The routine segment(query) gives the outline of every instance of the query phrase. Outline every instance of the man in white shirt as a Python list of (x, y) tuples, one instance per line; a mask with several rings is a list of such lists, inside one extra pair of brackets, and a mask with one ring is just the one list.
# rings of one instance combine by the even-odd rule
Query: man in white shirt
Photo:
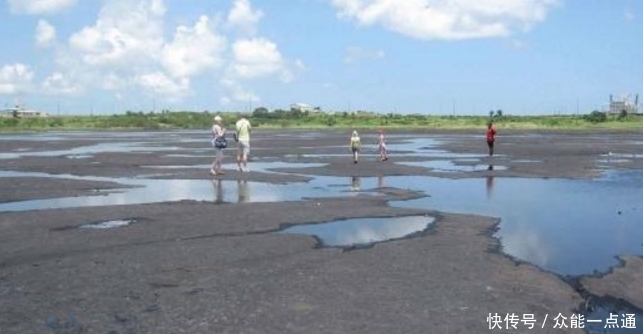
[(247, 162), (250, 149), (250, 139), (251, 125), (249, 121), (245, 118), (240, 118), (236, 123), (236, 134), (238, 142), (237, 160), (239, 171), (246, 172), (250, 172), (247, 166)]

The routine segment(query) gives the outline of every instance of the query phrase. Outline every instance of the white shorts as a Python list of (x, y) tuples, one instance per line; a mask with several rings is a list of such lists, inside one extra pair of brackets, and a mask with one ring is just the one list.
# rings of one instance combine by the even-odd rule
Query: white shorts
[(250, 151), (250, 147), (249, 142), (243, 141), (239, 141), (238, 144), (238, 154), (241, 155), (249, 155)]

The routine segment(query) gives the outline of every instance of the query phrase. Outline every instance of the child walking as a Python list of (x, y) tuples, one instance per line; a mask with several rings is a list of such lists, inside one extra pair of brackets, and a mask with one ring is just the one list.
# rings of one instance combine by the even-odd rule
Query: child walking
[(388, 160), (386, 143), (385, 142), (385, 137), (383, 131), (384, 130), (379, 130), (379, 139), (378, 148), (380, 155), (381, 161), (386, 161)]
[(486, 138), (489, 150), (489, 156), (493, 156), (494, 152), (494, 146), (496, 134), (497, 133), (495, 128), (492, 123), (491, 120), (488, 124), (488, 126), (486, 134)]
[(350, 147), (353, 157), (353, 161), (355, 164), (358, 163), (359, 159), (359, 152), (361, 145), (361, 141), (357, 131), (353, 131), (352, 134), (350, 142)]

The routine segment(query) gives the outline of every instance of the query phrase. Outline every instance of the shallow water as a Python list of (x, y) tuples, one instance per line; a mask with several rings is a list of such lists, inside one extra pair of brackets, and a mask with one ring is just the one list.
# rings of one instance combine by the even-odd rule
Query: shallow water
[(603, 272), (618, 262), (615, 256), (622, 254), (643, 254), (643, 202), (643, 172), (611, 172), (601, 179), (591, 180), (495, 178), (451, 180), (437, 178), (403, 177), (394, 182), (400, 187), (415, 185), (414, 189), (423, 190), (430, 196), (414, 200), (391, 203), (395, 207), (413, 208), (485, 215), (502, 218), (496, 235), (501, 241), (504, 251), (518, 259), (533, 263), (547, 270), (564, 275), (578, 275), (591, 273), (595, 270)]
[(342, 220), (326, 223), (297, 225), (283, 230), (279, 233), (312, 235), (319, 239), (321, 246), (332, 247), (362, 247), (381, 242), (404, 238), (425, 231), (434, 222), (434, 218), (426, 216), (408, 216), (406, 217), (374, 218), (365, 218)]
[(435, 172), (472, 172), (490, 170), (494, 170), (498, 171), (503, 170), (507, 170), (507, 166), (488, 164), (457, 164), (457, 159), (456, 161), (446, 160), (431, 160), (429, 161), (403, 162), (396, 162), (396, 164), (410, 166), (427, 168)]
[[(303, 199), (361, 195), (368, 196), (377, 196), (378, 192), (363, 192), (355, 187), (356, 181), (351, 178), (320, 177), (308, 182), (298, 182), (277, 184), (248, 181), (243, 179), (233, 180), (198, 180), (126, 178), (92, 177), (86, 177), (66, 175), (52, 175), (41, 173), (17, 172), (0, 172), (0, 177), (50, 177), (92, 181), (108, 181), (136, 187), (130, 188), (103, 190), (89, 196), (80, 196), (20, 201), (16, 202), (0, 203), (0, 212), (37, 210), (100, 206), (142, 204), (187, 200), (211, 202), (219, 204), (224, 203), (241, 203), (266, 202), (299, 201)], [(285, 163), (278, 163), (274, 166), (281, 166)]]

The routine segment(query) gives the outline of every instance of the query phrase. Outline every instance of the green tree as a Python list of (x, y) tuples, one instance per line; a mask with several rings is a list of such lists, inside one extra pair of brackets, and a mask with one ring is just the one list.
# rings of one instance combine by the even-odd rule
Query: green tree
[(589, 115), (585, 115), (584, 118), (586, 120), (593, 123), (598, 123), (607, 121), (607, 116), (605, 112), (601, 112), (597, 110), (593, 110)]
[(257, 109), (256, 107), (252, 113), (252, 117), (264, 117), (268, 115), (269, 114), (269, 110), (267, 108), (263, 107), (258, 107)]

